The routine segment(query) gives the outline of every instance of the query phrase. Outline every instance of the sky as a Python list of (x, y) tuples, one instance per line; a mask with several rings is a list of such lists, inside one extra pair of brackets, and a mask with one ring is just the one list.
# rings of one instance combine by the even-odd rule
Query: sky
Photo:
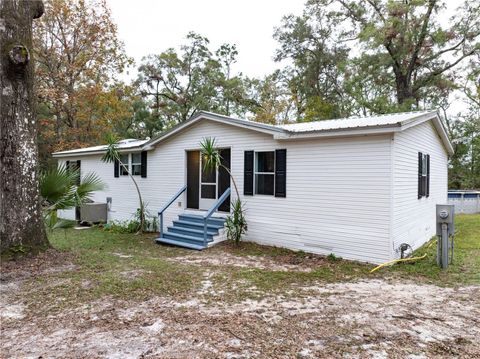
[[(273, 37), (274, 27), (279, 26), (283, 16), (291, 13), (301, 15), (305, 0), (156, 0), (106, 0), (112, 11), (114, 20), (118, 26), (119, 37), (125, 44), (126, 53), (135, 59), (137, 68), (143, 56), (150, 54), (157, 54), (171, 47), (176, 48), (186, 42), (185, 38), (188, 32), (193, 31), (210, 39), (212, 52), (224, 43), (236, 44), (239, 53), (237, 62), (233, 70), (252, 77), (260, 77), (271, 72), (280, 65), (273, 62), (273, 58), (277, 44)], [(132, 69), (126, 78), (135, 78), (136, 70)]]
[[(171, 47), (176, 48), (185, 43), (187, 33), (193, 31), (209, 39), (211, 44), (210, 48), (213, 52), (224, 43), (236, 44), (239, 55), (237, 62), (233, 68), (234, 73), (241, 72), (248, 77), (262, 77), (283, 66), (273, 61), (273, 57), (278, 45), (273, 38), (274, 28), (280, 25), (283, 16), (290, 14), (301, 15), (306, 0), (106, 0), (111, 9), (114, 20), (118, 27), (119, 38), (124, 42), (127, 55), (134, 58), (136, 65), (123, 75), (127, 81), (136, 78), (136, 71), (143, 57), (150, 54), (158, 54)], [(458, 100), (453, 102), (448, 112), (452, 114), (462, 111), (464, 103)], [(447, 9), (443, 11), (440, 17), (443, 21), (447, 21), (456, 5), (448, 3)]]

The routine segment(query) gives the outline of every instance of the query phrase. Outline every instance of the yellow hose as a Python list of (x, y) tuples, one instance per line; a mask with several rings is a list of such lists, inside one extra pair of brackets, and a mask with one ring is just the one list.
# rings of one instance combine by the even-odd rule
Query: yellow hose
[[(427, 255), (427, 253), (424, 254), (424, 255), (417, 257), (406, 258), (393, 260), (383, 263), (379, 265), (370, 271), (370, 273), (372, 273), (385, 266), (400, 262), (404, 262), (418, 260), (425, 258)], [(437, 242), (434, 239), (427, 247), (427, 249), (431, 247), (433, 243)]]

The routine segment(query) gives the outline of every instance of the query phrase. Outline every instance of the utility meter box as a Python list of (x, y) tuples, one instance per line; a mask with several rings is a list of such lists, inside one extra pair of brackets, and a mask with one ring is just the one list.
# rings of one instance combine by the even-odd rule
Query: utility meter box
[(447, 224), (449, 233), (452, 234), (454, 233), (454, 205), (442, 204), (436, 204), (436, 224), (437, 222), (436, 231), (436, 235), (442, 235), (442, 224)]

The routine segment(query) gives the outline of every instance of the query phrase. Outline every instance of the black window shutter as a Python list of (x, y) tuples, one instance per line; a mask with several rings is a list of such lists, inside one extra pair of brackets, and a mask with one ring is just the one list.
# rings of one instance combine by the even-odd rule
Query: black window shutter
[(427, 168), (426, 185), (426, 196), (429, 197), (430, 183), (430, 155), (426, 155)]
[(422, 158), (423, 156), (421, 152), (419, 152), (418, 155), (418, 199), (419, 199), (423, 196), (422, 185)]
[(244, 154), (244, 195), (253, 195), (253, 181), (254, 173), (253, 175), (254, 159), (254, 151), (245, 151)]
[(65, 166), (67, 172), (69, 172), (70, 168), (70, 161), (67, 160)]
[(81, 171), (81, 160), (77, 160), (76, 163), (76, 167), (77, 165), (76, 170), (78, 171), (77, 184), (78, 185), (80, 185), (81, 181), (81, 174), (80, 169)]
[(114, 177), (119, 177), (119, 160), (117, 159), (115, 159), (114, 164)]
[(141, 177), (146, 178), (147, 176), (147, 151), (142, 151), (141, 154)]
[(279, 149), (275, 151), (275, 197), (286, 197), (286, 149)]

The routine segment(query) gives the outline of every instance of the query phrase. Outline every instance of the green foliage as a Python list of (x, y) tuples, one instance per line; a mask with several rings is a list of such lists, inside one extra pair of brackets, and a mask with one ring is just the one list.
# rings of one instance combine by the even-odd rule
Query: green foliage
[(249, 104), (243, 77), (239, 74), (232, 76), (232, 67), (236, 60), (238, 52), (235, 45), (224, 44), (213, 54), (209, 48), (209, 40), (198, 34), (191, 32), (187, 35), (187, 43), (181, 46), (179, 51), (169, 49), (161, 53), (144, 57), (139, 68), (139, 73), (136, 83), (142, 96), (150, 101), (152, 119), (156, 124), (157, 130), (161, 131), (186, 120), (197, 110), (206, 110), (228, 115), (235, 114), (244, 115), (249, 108)]
[(330, 253), (327, 257), (328, 260), (331, 261), (337, 261), (342, 259), (338, 257), (334, 254), (334, 253)]
[(235, 180), (232, 176), (230, 170), (226, 167), (222, 165), (220, 152), (216, 145), (216, 138), (203, 138), (200, 144), (201, 148), (201, 153), (204, 165), (204, 169), (211, 170), (223, 167), (231, 177), (236, 192), (236, 196), (231, 205), (231, 214), (227, 217), (226, 222), (227, 238), (234, 241), (234, 243), (238, 244), (247, 229), (247, 223), (242, 203)]
[(118, 161), (119, 165), (127, 172), (133, 183), (137, 192), (138, 197), (139, 201), (139, 222), (138, 231), (144, 231), (145, 225), (145, 220), (146, 214), (145, 209), (145, 205), (143, 201), (140, 189), (134, 177), (130, 172), (127, 164), (122, 163), (120, 159), (120, 153), (118, 149), (118, 142), (117, 137), (113, 134), (110, 133), (106, 135), (107, 148), (106, 151), (102, 157), (102, 161), (108, 163)]
[(208, 137), (203, 139), (200, 144), (201, 147), (202, 161), (205, 170), (209, 171), (214, 170), (221, 166), (221, 158), (220, 151), (216, 147), (216, 139)]
[(118, 149), (118, 138), (115, 134), (111, 133), (107, 133), (105, 137), (105, 139), (107, 146), (106, 152), (104, 154), (101, 159), (102, 161), (107, 163), (111, 163), (117, 160), (120, 161), (120, 155)]
[(246, 232), (248, 228), (242, 201), (238, 197), (231, 203), (231, 213), (226, 219), (225, 225), (226, 227), (227, 238), (233, 242), (238, 245), (242, 237)]
[(103, 225), (104, 230), (114, 233), (137, 233), (141, 231), (145, 233), (152, 232), (158, 232), (158, 220), (156, 216), (152, 216), (146, 209), (145, 212), (145, 216), (144, 220), (143, 231), (141, 227), (141, 219), (142, 213), (139, 207), (131, 220), (118, 221), (111, 221)]
[(56, 166), (41, 173), (40, 180), (40, 196), (41, 194), (45, 222), (48, 229), (67, 228), (72, 226), (76, 223), (74, 221), (60, 220), (57, 214), (57, 210), (64, 210), (79, 206), (87, 202), (93, 192), (102, 190), (106, 187), (101, 179), (96, 175), (92, 173), (86, 174), (78, 185), (78, 181), (80, 174), (78, 169), (68, 169), (64, 166)]

